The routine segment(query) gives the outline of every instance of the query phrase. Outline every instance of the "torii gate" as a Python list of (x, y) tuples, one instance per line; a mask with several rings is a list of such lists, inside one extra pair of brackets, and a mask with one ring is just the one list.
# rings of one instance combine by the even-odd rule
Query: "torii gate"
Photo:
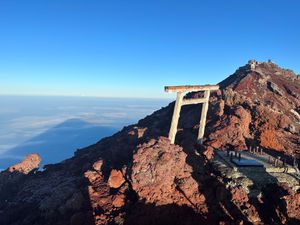
[[(198, 137), (197, 139), (198, 143), (202, 144), (205, 129), (206, 119), (208, 108), (210, 93), (212, 91), (218, 90), (220, 86), (216, 85), (185, 85), (183, 86), (165, 86), (165, 91), (168, 92), (177, 92), (177, 96), (175, 105), (170, 129), (169, 134), (169, 138), (172, 144), (174, 144), (177, 131), (178, 122), (180, 115), (181, 107), (184, 105), (196, 104), (203, 103), (200, 122), (199, 127)], [(194, 92), (197, 91), (204, 91), (204, 96), (203, 98), (191, 99), (184, 99), (185, 94), (189, 92)]]

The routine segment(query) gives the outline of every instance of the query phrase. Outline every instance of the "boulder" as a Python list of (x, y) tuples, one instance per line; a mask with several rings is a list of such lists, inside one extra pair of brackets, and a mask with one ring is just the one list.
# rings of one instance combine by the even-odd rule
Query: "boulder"
[(125, 181), (124, 177), (122, 173), (122, 171), (114, 169), (112, 171), (111, 169), (110, 175), (108, 181), (108, 185), (112, 188), (119, 188)]
[(23, 161), (8, 168), (7, 171), (12, 173), (13, 172), (17, 172), (25, 174), (27, 174), (33, 170), (39, 168), (40, 163), (41, 161), (41, 157), (37, 154), (28, 154)]

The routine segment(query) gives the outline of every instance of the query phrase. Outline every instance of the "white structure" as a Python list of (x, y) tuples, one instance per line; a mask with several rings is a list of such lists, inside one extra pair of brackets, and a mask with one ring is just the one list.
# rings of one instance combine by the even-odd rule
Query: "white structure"
[[(181, 108), (183, 105), (196, 104), (203, 103), (200, 122), (199, 127), (199, 131), (197, 141), (202, 144), (205, 129), (206, 119), (208, 108), (210, 93), (211, 91), (218, 90), (220, 86), (216, 85), (203, 85), (205, 86), (199, 85), (192, 86), (190, 85), (186, 85), (184, 86), (166, 86), (165, 89), (166, 92), (177, 92), (177, 97), (175, 105), (170, 129), (169, 133), (169, 137), (170, 141), (174, 144), (177, 131), (178, 123), (180, 115)], [(188, 92), (193, 92), (196, 91), (204, 91), (204, 96), (203, 98), (193, 99), (184, 99), (185, 94)]]

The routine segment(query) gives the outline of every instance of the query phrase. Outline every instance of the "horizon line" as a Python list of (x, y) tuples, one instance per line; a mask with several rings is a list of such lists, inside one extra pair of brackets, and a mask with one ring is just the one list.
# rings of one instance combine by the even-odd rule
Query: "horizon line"
[(59, 95), (38, 94), (26, 94), (22, 95), (18, 94), (0, 94), (0, 97), (71, 97), (90, 98), (103, 98), (122, 99), (142, 99), (165, 100), (174, 100), (173, 98), (169, 97), (142, 97), (124, 96), (109, 96), (91, 95), (63, 95), (57, 94)]

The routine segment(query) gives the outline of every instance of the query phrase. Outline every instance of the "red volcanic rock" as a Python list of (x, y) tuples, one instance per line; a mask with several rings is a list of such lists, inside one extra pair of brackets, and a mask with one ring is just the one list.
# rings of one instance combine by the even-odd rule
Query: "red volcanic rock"
[(203, 151), (203, 155), (209, 160), (213, 158), (214, 154), (214, 148), (210, 146), (206, 146), (208, 147)]
[(112, 188), (119, 188), (125, 181), (124, 177), (123, 176), (122, 171), (117, 170), (113, 169), (110, 174), (108, 181), (108, 185)]
[(297, 197), (299, 194), (299, 190), (295, 192), (295, 191), (290, 188), (285, 184), (270, 184), (263, 188), (263, 200), (265, 205), (268, 206), (267, 212), (270, 211), (275, 214), (276, 217), (274, 217), (277, 221), (278, 224), (298, 224), (300, 217), (300, 205), (297, 201)]
[[(254, 61), (250, 61), (247, 65), (241, 67), (232, 75), (220, 83), (222, 95), (212, 102), (209, 111), (209, 118), (207, 126), (207, 140), (205, 144), (214, 148), (224, 149), (233, 148), (239, 150), (245, 150), (250, 143), (261, 146), (268, 149), (283, 152), (288, 155), (295, 153), (300, 152), (300, 138), (299, 134), (300, 130), (300, 114), (298, 109), (300, 104), (300, 82), (295, 73), (290, 70), (283, 69), (271, 62), (265, 62), (261, 63)], [(224, 109), (223, 113), (214, 112), (214, 106), (219, 104), (224, 101)]]
[(121, 207), (125, 205), (125, 201), (126, 195), (122, 194), (117, 194), (119, 195), (115, 195), (112, 203), (114, 207), (120, 208)]
[[(182, 108), (175, 145), (167, 139), (173, 111), (174, 102), (146, 117), (134, 125), (125, 127), (119, 132), (93, 145), (77, 151), (73, 157), (60, 163), (45, 167), (44, 171), (30, 172), (37, 168), (41, 159), (36, 155), (28, 156), (24, 161), (0, 173), (0, 224), (10, 225), (17, 224), (27, 225), (36, 224), (68, 224), (77, 225), (128, 224), (134, 225), (159, 224), (190, 225), (195, 224), (299, 224), (300, 216), (300, 201), (299, 190), (283, 187), (276, 183), (271, 186), (253, 183), (250, 173), (238, 174), (239, 177), (224, 168), (225, 173), (219, 173), (211, 163), (214, 156), (214, 149), (233, 149), (244, 150), (250, 145), (259, 145), (274, 151), (280, 151), (286, 155), (299, 154), (300, 150), (299, 139), (300, 124), (300, 80), (292, 71), (283, 69), (272, 63), (259, 63), (251, 60), (247, 65), (240, 68), (232, 75), (220, 83), (221, 90), (211, 95), (207, 121), (204, 145), (200, 147), (195, 145), (197, 139), (201, 109), (199, 105), (186, 106)], [(203, 93), (190, 93), (189, 97), (203, 96)]]
[[(126, 184), (122, 185), (125, 181), (121, 172), (121, 171), (113, 169), (110, 174), (110, 178), (108, 182), (106, 182), (101, 172), (97, 172), (92, 170), (85, 172), (84, 176), (87, 178), (88, 182), (87, 191), (91, 208), (92, 208), (92, 214), (94, 218), (94, 222), (93, 224), (97, 225), (104, 224), (108, 224), (114, 222), (115, 218), (109, 215), (114, 214), (119, 221), (122, 220), (122, 214), (119, 210), (125, 205), (126, 201), (126, 193), (128, 190), (128, 185)], [(117, 193), (113, 194), (110, 192), (110, 188), (120, 188)]]
[(295, 195), (295, 199), (296, 201), (295, 200), (296, 205), (299, 205), (300, 207), (300, 193), (296, 193)]
[(248, 111), (241, 107), (238, 107), (233, 110), (234, 115), (223, 115), (220, 120), (216, 122), (212, 128), (212, 132), (210, 133), (208, 138), (210, 142), (206, 142), (207, 145), (219, 149), (225, 149), (229, 146), (234, 146), (238, 150), (244, 150), (247, 148), (246, 143), (246, 138), (249, 137), (249, 127), (251, 119), (251, 115)]
[(179, 205), (203, 204), (205, 200), (204, 196), (199, 193), (198, 188), (199, 188), (197, 183), (193, 178), (191, 173), (193, 168), (186, 164), (186, 154), (181, 147), (171, 144), (169, 140), (164, 137), (160, 137), (157, 141), (153, 140), (140, 146), (134, 156), (131, 177), (133, 190), (136, 192), (140, 199), (142, 199), (147, 203), (154, 203), (157, 205), (171, 204), (175, 203)]
[[(285, 192), (284, 194), (279, 197), (281, 197), (280, 199), (285, 206), (286, 204), (286, 215), (281, 216), (282, 219), (285, 223), (288, 218), (291, 218), (296, 221), (299, 220), (300, 216), (300, 190), (296, 191), (293, 190), (288, 187), (286, 187), (288, 186), (283, 184), (278, 187)], [(278, 209), (278, 214), (282, 214), (285, 212), (282, 212), (279, 210)], [(273, 192), (277, 194), (277, 193), (273, 191)]]
[[(17, 191), (19, 187), (21, 187), (25, 179), (26, 175), (28, 175), (33, 171), (37, 169), (38, 169), (41, 159), (39, 155), (35, 154), (31, 154), (27, 156), (26, 156), (24, 160), (21, 162), (10, 167), (4, 171), (0, 172), (0, 208), (1, 206), (1, 201), (7, 201), (7, 196), (12, 195)], [(1, 224), (1, 219), (0, 222)]]
[(278, 133), (273, 129), (269, 130), (262, 130), (260, 137), (260, 145), (266, 148), (273, 149), (278, 151), (282, 151), (284, 150), (284, 146), (280, 143), (280, 138), (279, 140)]
[[(95, 171), (87, 171), (84, 175), (88, 180), (89, 182), (87, 188), (87, 192), (93, 216), (94, 224), (98, 225), (99, 224), (106, 224), (112, 221), (111, 220), (108, 215), (113, 212), (113, 196), (108, 192), (110, 192), (110, 188), (109, 187), (106, 183), (101, 173), (99, 173)], [(99, 209), (100, 208), (103, 210), (99, 211)]]
[(27, 174), (33, 170), (38, 168), (41, 161), (41, 159), (39, 155), (37, 154), (29, 154), (29, 155), (25, 157), (25, 159), (21, 162), (12, 166), (7, 169), (8, 172), (19, 172), (25, 174)]
[(300, 216), (300, 193), (296, 193), (288, 195), (285, 199), (287, 207), (287, 211), (288, 217), (293, 218), (296, 220), (299, 220)]
[(231, 188), (232, 201), (239, 203), (243, 203), (248, 202), (249, 199), (247, 194), (245, 190), (241, 187)]
[(252, 119), (251, 114), (248, 110), (244, 109), (242, 106), (238, 106), (235, 110), (234, 112), (236, 116), (240, 119), (240, 123), (241, 129), (243, 133), (243, 137), (249, 137), (250, 129), (249, 131), (249, 126), (251, 122)]
[(103, 164), (103, 160), (100, 160), (96, 161), (93, 165), (93, 169), (97, 171), (101, 171), (101, 169)]

